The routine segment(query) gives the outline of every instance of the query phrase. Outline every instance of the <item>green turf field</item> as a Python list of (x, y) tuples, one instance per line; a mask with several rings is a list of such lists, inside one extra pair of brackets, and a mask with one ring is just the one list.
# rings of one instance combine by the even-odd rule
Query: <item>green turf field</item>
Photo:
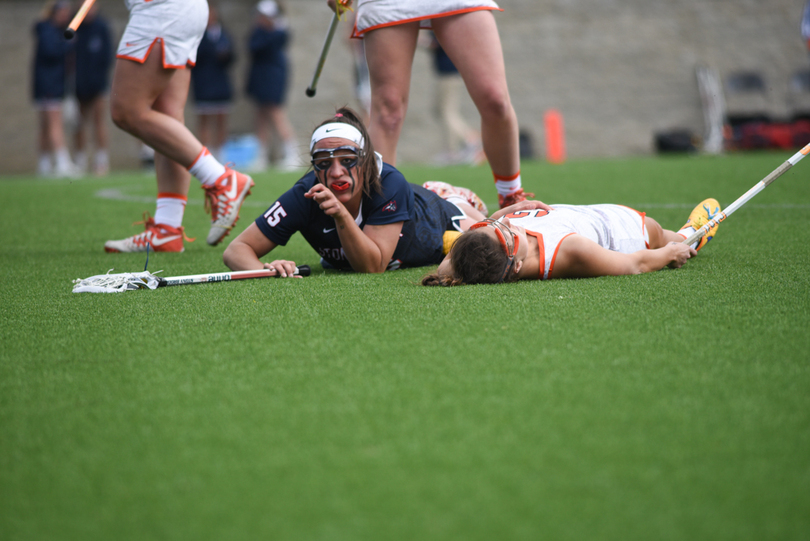
[[(428, 267), (370, 276), (322, 271), (316, 255), (300, 237), (277, 254), (314, 267), (309, 279), (240, 281), (106, 295), (71, 294), (72, 279), (106, 272), (143, 270), (144, 254), (104, 254), (103, 241), (139, 232), (130, 224), (154, 209), (155, 179), (138, 173), (70, 181), (0, 178), (0, 278), (0, 540), (220, 540), (545, 539), (556, 540), (809, 539), (810, 531), (810, 164), (801, 163), (722, 224), (715, 240), (684, 268), (638, 276), (440, 289), (415, 285)], [(622, 203), (647, 212), (668, 228), (680, 228), (695, 203), (712, 195), (727, 205), (785, 160), (787, 154), (753, 154), (723, 157), (576, 161), (560, 166), (524, 162), (524, 186), (549, 203)], [(221, 247), (207, 247), (201, 190), (193, 188), (185, 222), (188, 235), (199, 238), (181, 254), (152, 254), (148, 268), (171, 276), (224, 270)], [(491, 204), (496, 196), (487, 168), (402, 167), (411, 181), (442, 180), (474, 188)], [(295, 175), (264, 174), (243, 209), (239, 232), (295, 180)]]

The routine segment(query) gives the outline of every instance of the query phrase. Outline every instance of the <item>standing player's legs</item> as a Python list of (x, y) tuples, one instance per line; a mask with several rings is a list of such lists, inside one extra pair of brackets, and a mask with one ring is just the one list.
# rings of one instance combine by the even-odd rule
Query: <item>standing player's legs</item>
[(186, 167), (190, 166), (203, 149), (203, 146), (183, 123), (175, 117), (153, 107), (161, 95), (172, 83), (177, 87), (184, 87), (187, 95), (190, 71), (186, 69), (167, 69), (163, 67), (160, 49), (156, 47), (143, 63), (122, 59), (116, 62), (112, 84), (111, 101), (112, 119), (118, 127), (136, 137), (165, 156)]
[(519, 130), (517, 118), (510, 99), (506, 78), (502, 48), (494, 17), (490, 11), (476, 11), (468, 13), (436, 19), (431, 22), (437, 38), (461, 74), (469, 93), (481, 116), (482, 144), (495, 178), (501, 208), (526, 199), (521, 187), (519, 146)]
[[(118, 126), (156, 150), (156, 169), (158, 180), (158, 208), (162, 199), (174, 199), (173, 215), (182, 217), (182, 210), (176, 201), (181, 201), (184, 208), (189, 186), (188, 171), (199, 179), (205, 190), (212, 223), (207, 240), (208, 244), (215, 245), (225, 237), (238, 219), (239, 208), (254, 182), (247, 176), (226, 168), (213, 157), (184, 124), (183, 111), (188, 93), (190, 70), (165, 68), (159, 46), (141, 62), (118, 58), (113, 78), (111, 107), (113, 120)], [(182, 251), (182, 242), (161, 245), (154, 230), (150, 235), (150, 224), (147, 220), (147, 231), (123, 241), (111, 241), (105, 244), (106, 251), (143, 251), (147, 242), (156, 250), (161, 246), (164, 251)], [(172, 232), (171, 237), (180, 238), (177, 233)], [(159, 155), (175, 163), (164, 161)]]
[(381, 153), (387, 163), (395, 165), (398, 141), (407, 109), (412, 65), (419, 29), (419, 22), (414, 22), (385, 27), (368, 32), (364, 37), (366, 59), (368, 66), (371, 89), (371, 108), (369, 133), (376, 151)]

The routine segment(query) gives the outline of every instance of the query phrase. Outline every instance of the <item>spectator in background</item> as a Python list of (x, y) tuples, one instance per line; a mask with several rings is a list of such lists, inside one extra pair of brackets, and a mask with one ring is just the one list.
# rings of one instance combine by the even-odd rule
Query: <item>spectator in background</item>
[(41, 16), (34, 26), (36, 45), (33, 66), (33, 98), (39, 117), (39, 135), (38, 140), (39, 152), (37, 174), (41, 176), (76, 177), (78, 173), (71, 159), (65, 140), (63, 117), (63, 103), (65, 96), (65, 86), (67, 58), (71, 45), (62, 35), (70, 20), (72, 12), (70, 2), (63, 0), (47, 2)]
[(210, 149), (212, 153), (219, 161), (223, 161), (223, 149), (228, 133), (228, 118), (233, 97), (229, 69), (234, 60), (233, 40), (220, 21), (218, 11), (215, 5), (209, 3), (209, 14), (208, 25), (197, 52), (197, 60), (192, 72), (192, 86), (198, 120), (198, 135), (201, 143)]
[(441, 163), (460, 163), (477, 164), (486, 161), (478, 131), (470, 127), (464, 119), (461, 113), (461, 94), (464, 90), (464, 82), (455, 66), (433, 34), (431, 32), (429, 47), (432, 53), (433, 67), (437, 77), (437, 99), (436, 104), (438, 116), (442, 123), (444, 134), (445, 154), (439, 158)]
[(75, 135), (75, 159), (77, 168), (83, 173), (87, 172), (88, 165), (86, 127), (91, 124), (95, 137), (95, 153), (93, 167), (93, 173), (99, 177), (109, 173), (109, 139), (106, 121), (107, 115), (107, 101), (106, 97), (109, 85), (109, 74), (114, 54), (110, 30), (107, 21), (98, 14), (98, 4), (94, 4), (87, 14), (75, 37), (75, 92), (79, 105), (80, 116)]
[(255, 25), (249, 39), (249, 47), (251, 62), (246, 93), (256, 101), (257, 109), (255, 133), (260, 143), (259, 155), (252, 166), (252, 170), (263, 170), (267, 168), (270, 137), (270, 130), (274, 129), (281, 140), (284, 148), (284, 156), (281, 162), (281, 170), (291, 170), (299, 168), (303, 165), (299, 156), (294, 131), (284, 108), (289, 72), (286, 50), (290, 37), (287, 20), (284, 16), (282, 7), (275, 0), (263, 0), (257, 4)]
[(810, 51), (810, 0), (808, 0), (804, 8), (801, 26), (801, 31), (803, 39), (809, 51)]

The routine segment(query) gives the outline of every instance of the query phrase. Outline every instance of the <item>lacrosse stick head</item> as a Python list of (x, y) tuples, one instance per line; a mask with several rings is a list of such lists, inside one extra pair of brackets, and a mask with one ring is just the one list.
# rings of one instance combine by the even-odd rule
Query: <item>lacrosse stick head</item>
[(105, 274), (92, 276), (88, 278), (74, 280), (73, 292), (76, 293), (88, 292), (93, 293), (118, 293), (131, 290), (144, 289), (157, 289), (160, 279), (153, 274), (147, 271), (132, 273), (123, 273), (111, 274), (112, 268)]

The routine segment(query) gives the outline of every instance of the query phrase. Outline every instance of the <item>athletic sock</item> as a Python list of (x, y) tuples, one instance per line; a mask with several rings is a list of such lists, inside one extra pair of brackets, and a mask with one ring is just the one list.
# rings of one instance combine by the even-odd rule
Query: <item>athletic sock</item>
[(53, 167), (50, 153), (45, 152), (41, 152), (38, 157), (37, 172), (38, 176), (47, 176), (51, 175), (53, 171)]
[(181, 194), (163, 192), (158, 194), (156, 210), (154, 220), (156, 224), (167, 225), (174, 228), (179, 228), (182, 224), (187, 197)]
[[(690, 236), (698, 230), (691, 226), (687, 226), (676, 233), (684, 237), (684, 240)], [(691, 245), (692, 248), (696, 248), (700, 241), (700, 239)]]
[(226, 172), (226, 168), (214, 157), (205, 146), (192, 164), (188, 168), (189, 172), (194, 176), (205, 186), (211, 186)]
[(87, 171), (88, 163), (87, 156), (84, 151), (77, 151), (74, 155), (74, 162), (77, 169), (84, 173)]
[(99, 169), (108, 170), (109, 168), (109, 155), (107, 149), (100, 149), (96, 151), (94, 159), (94, 165), (97, 170)]
[(65, 148), (62, 148), (54, 151), (54, 159), (55, 165), (57, 170), (63, 172), (71, 170), (73, 168), (73, 164), (70, 157), (69, 151)]
[(514, 175), (506, 177), (493, 174), (495, 181), (497, 193), (500, 195), (505, 196), (511, 195), (521, 188), (522, 185), (520, 171), (519, 171)]

